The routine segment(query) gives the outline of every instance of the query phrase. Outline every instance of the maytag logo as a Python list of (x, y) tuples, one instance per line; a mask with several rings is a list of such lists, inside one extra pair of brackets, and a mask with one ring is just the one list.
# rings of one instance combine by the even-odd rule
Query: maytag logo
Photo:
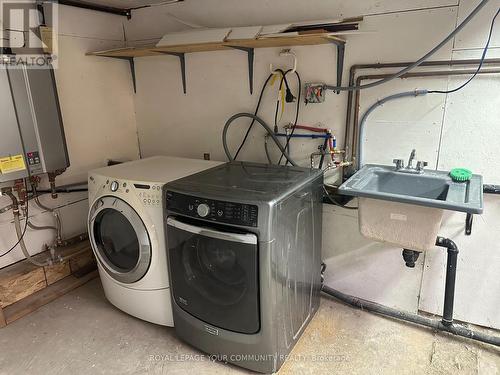
[(178, 297), (179, 303), (180, 303), (186, 306), (188, 305), (188, 301), (185, 299), (181, 297)]
[(204, 327), (206, 332), (210, 334), (218, 336), (219, 334), (219, 330), (216, 328), (205, 324)]

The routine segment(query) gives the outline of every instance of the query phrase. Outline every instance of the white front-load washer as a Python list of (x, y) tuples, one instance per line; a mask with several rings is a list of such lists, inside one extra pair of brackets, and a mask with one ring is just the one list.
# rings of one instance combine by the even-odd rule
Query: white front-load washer
[(89, 206), (88, 227), (90, 241), (97, 260), (100, 277), (106, 297), (113, 305), (127, 313), (143, 320), (166, 326), (173, 326), (173, 322), (167, 260), (163, 220), (163, 207), (162, 186), (168, 182), (217, 166), (220, 162), (171, 157), (158, 156), (89, 171)]

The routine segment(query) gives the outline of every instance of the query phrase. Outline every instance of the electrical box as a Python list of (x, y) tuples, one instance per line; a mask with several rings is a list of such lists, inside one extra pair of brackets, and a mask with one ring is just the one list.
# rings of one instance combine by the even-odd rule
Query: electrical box
[(70, 166), (54, 75), (53, 69), (37, 69), (25, 65), (0, 69), (0, 114), (1, 118), (0, 135), (0, 182), (10, 181), (28, 176), (63, 170)]

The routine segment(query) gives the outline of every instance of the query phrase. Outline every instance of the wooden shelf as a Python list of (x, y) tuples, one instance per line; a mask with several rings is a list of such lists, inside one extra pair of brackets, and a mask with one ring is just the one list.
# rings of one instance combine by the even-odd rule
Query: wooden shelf
[(250, 94), (253, 94), (253, 79), (254, 49), (259, 48), (286, 47), (316, 45), (327, 44), (334, 44), (337, 48), (337, 85), (341, 87), (345, 47), (345, 40), (336, 36), (325, 33), (318, 34), (308, 34), (291, 36), (285, 37), (285, 36), (250, 39), (242, 39), (219, 42), (179, 45), (167, 46), (160, 47), (154, 46), (134, 47), (92, 52), (87, 53), (88, 56), (94, 56), (112, 58), (129, 61), (134, 91), (137, 91), (134, 59), (140, 57), (167, 55), (172, 55), (178, 57), (180, 61), (182, 82), (184, 94), (187, 92), (186, 85), (186, 71), (185, 54), (190, 53), (215, 51), (236, 49), (247, 53), (248, 59), (249, 82)]
[(309, 34), (290, 37), (275, 37), (252, 39), (232, 40), (224, 42), (195, 44), (181, 45), (162, 47), (151, 46), (134, 48), (135, 47), (103, 51), (91, 52), (86, 54), (91, 56), (114, 57), (121, 57), (128, 58), (152, 56), (157, 56), (165, 52), (174, 53), (188, 53), (227, 50), (234, 47), (257, 48), (286, 47), (309, 45), (315, 45), (333, 43), (346, 43), (343, 39), (332, 35), (324, 34)]

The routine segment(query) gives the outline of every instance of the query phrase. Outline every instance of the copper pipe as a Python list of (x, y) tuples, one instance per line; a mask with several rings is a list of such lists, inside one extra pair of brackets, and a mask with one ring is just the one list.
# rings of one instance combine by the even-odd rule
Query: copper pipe
[[(351, 130), (353, 105), (353, 95), (355, 95), (353, 91), (349, 91), (348, 96), (347, 111), (346, 116), (344, 145), (348, 159), (352, 159), (354, 152), (350, 149), (350, 145), (353, 144), (353, 128)], [(384, 63), (358, 64), (352, 65), (350, 69), (349, 80), (349, 86), (353, 86), (355, 82), (355, 77), (358, 70), (363, 69), (381, 69), (401, 67), (405, 67), (414, 63), (412, 62), (397, 62), (395, 63)], [(477, 65), (480, 63), (480, 59), (464, 59), (460, 60), (425, 61), (418, 67), (433, 66), (448, 66), (471, 65)], [(485, 59), (482, 65), (496, 64), (500, 64), (500, 59)], [(359, 90), (355, 92), (358, 94)]]
[(50, 183), (51, 196), (53, 199), (57, 199), (58, 197), (56, 185), (56, 181), (55, 180), (58, 175), (60, 175), (65, 172), (66, 169), (61, 169), (50, 172), (48, 174), (49, 185)]
[[(360, 99), (360, 89), (355, 92), (354, 110), (353, 131), (353, 135), (351, 143), (352, 154), (350, 156), (352, 162), (357, 154), (357, 145), (359, 133), (359, 121)], [(404, 78), (427, 77), (457, 75), (470, 75), (475, 73), (475, 70), (465, 69), (460, 70), (432, 71), (423, 72), (407, 73), (398, 78), (404, 79)], [(385, 78), (393, 74), (375, 74), (373, 75), (365, 75), (357, 77), (355, 84), (358, 85), (364, 80), (377, 79)], [(478, 74), (500, 74), (500, 69), (479, 70)], [(500, 64), (500, 59), (497, 60)]]

